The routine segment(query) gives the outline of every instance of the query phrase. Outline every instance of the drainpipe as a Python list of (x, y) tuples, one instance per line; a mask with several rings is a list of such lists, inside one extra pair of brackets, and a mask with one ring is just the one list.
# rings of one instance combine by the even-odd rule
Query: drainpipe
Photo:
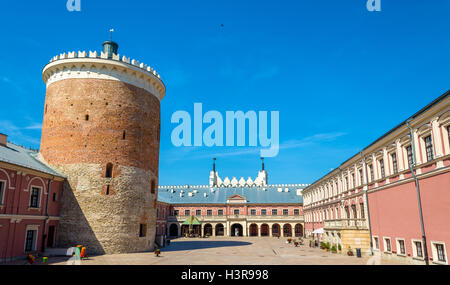
[(312, 224), (312, 233), (311, 231), (312, 239), (312, 247), (315, 247), (315, 242), (314, 235), (313, 231), (314, 233), (314, 210), (311, 206), (311, 210)]
[(424, 225), (422, 209), (419, 182), (415, 173), (414, 169), (416, 165), (415, 150), (415, 146), (413, 130), (410, 126), (409, 123), (412, 119), (408, 119), (406, 122), (406, 126), (410, 129), (411, 143), (411, 147), (413, 162), (410, 166), (412, 177), (414, 178), (416, 187), (418, 203), (419, 212), (421, 227), (422, 239), (424, 246), (424, 250), (425, 264), (429, 266), (428, 253)]
[(370, 254), (373, 255), (373, 244), (371, 226), (370, 216), (369, 203), (368, 195), (367, 191), (369, 190), (368, 187), (368, 178), (367, 174), (368, 174), (367, 170), (366, 157), (364, 156), (363, 155), (361, 150), (360, 154), (362, 158), (363, 156), (363, 166), (366, 185), (367, 189), (364, 190), (364, 186), (363, 185), (363, 190), (366, 202), (367, 208), (367, 217), (369, 234), (370, 242)]
[(47, 236), (47, 226), (49, 218), (48, 211), (48, 206), (50, 198), (51, 190), (50, 192), (51, 182), (54, 180), (55, 176), (51, 176), (53, 177), (50, 180), (49, 178), (47, 189), (47, 198), (45, 212), (45, 216), (43, 233), (42, 238), (42, 252), (45, 252), (45, 240)]

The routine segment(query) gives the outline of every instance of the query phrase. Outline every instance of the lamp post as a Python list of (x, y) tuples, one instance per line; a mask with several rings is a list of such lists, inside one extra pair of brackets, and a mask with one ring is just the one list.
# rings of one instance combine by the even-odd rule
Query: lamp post
[(410, 129), (411, 143), (411, 149), (413, 162), (410, 164), (411, 174), (414, 179), (416, 188), (418, 202), (419, 214), (421, 226), (422, 240), (424, 247), (424, 254), (425, 264), (429, 266), (428, 253), (426, 239), (425, 231), (424, 226), (422, 209), (419, 182), (415, 173), (414, 169), (416, 164), (415, 151), (415, 146), (413, 129), (410, 127), (409, 123), (412, 119), (408, 119), (406, 122), (406, 126)]

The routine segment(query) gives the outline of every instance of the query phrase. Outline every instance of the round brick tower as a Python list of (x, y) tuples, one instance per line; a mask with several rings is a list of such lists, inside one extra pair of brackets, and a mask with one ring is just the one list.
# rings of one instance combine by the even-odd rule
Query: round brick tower
[(43, 80), (47, 85), (41, 143), (40, 147), (42, 159), (68, 176), (61, 200), (61, 211), (58, 235), (58, 246), (65, 247), (75, 246), (79, 244), (86, 246), (91, 253), (122, 253), (152, 250), (154, 246), (158, 176), (160, 129), (160, 100), (165, 96), (165, 86), (156, 71), (144, 64), (117, 54), (117, 45), (113, 42), (104, 42), (104, 52), (71, 52), (54, 57), (43, 69)]

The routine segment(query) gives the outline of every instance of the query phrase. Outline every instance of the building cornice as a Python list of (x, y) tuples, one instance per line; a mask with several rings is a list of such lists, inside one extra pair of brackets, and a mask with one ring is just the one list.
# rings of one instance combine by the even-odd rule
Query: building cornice
[(110, 60), (104, 52), (99, 55), (95, 52), (90, 51), (89, 54), (86, 52), (72, 52), (62, 54), (53, 58), (43, 69), (42, 74), (42, 78), (48, 87), (55, 82), (68, 79), (97, 79), (121, 81), (143, 89), (153, 94), (160, 100), (164, 98), (166, 88), (159, 75), (154, 69), (147, 65), (138, 61), (130, 59), (124, 56), (121, 59), (119, 55), (114, 54)]

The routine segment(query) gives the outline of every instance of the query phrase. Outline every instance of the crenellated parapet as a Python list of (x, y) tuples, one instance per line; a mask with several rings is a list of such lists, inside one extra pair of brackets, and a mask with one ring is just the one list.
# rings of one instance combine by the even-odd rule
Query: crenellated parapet
[(155, 95), (160, 100), (164, 97), (166, 88), (159, 74), (152, 67), (138, 61), (125, 56), (121, 56), (118, 54), (113, 54), (109, 59), (108, 54), (103, 52), (99, 53), (95, 51), (83, 51), (75, 52), (73, 51), (55, 56), (50, 61), (43, 69), (42, 79), (48, 86), (57, 81), (74, 78), (90, 78), (112, 80), (125, 82), (146, 90)]

